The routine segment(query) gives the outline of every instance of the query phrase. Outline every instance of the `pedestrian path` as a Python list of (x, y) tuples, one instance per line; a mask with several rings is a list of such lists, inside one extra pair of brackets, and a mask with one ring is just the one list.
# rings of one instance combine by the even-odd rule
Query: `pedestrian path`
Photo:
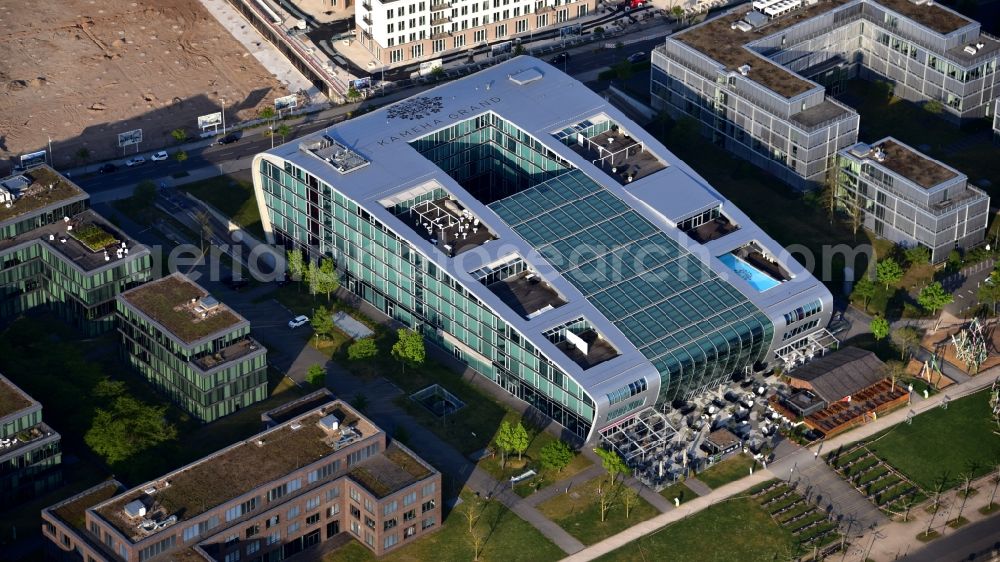
[(691, 477), (684, 481), (684, 483), (689, 489), (695, 493), (700, 496), (704, 496), (709, 494), (712, 492), (712, 488), (702, 482), (695, 477)]

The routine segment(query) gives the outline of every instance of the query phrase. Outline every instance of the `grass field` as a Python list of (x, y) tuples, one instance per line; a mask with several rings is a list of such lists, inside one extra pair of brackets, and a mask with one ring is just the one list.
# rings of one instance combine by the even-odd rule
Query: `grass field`
[(744, 454), (739, 454), (716, 464), (704, 471), (696, 475), (697, 479), (710, 487), (714, 489), (749, 475), (749, 471), (750, 467), (756, 465), (753, 458)]
[(605, 521), (600, 521), (600, 509), (597, 497), (598, 486), (607, 485), (606, 476), (602, 476), (572, 488), (569, 494), (560, 494), (540, 504), (538, 508), (541, 513), (585, 544), (593, 544), (647, 519), (653, 517), (659, 513), (652, 505), (639, 498), (637, 504), (632, 507), (627, 518), (624, 507), (620, 499), (613, 502), (606, 515)]
[(937, 408), (914, 418), (911, 425), (900, 424), (868, 442), (868, 448), (925, 490), (933, 489), (936, 479), (946, 476), (949, 480), (949, 487), (956, 485), (959, 475), (970, 471), (979, 476), (995, 469), (996, 463), (1000, 462), (1000, 438), (992, 432), (997, 428), (992, 419), (988, 392), (984, 391), (967, 397), (951, 401), (946, 410)]
[(660, 495), (672, 502), (676, 499), (675, 498), (679, 499), (681, 504), (685, 503), (699, 496), (682, 482), (677, 482), (661, 490)]
[[(526, 562), (561, 559), (565, 554), (527, 522), (494, 501), (487, 504), (479, 518), (477, 528), (487, 539), (478, 560), (486, 562)], [(377, 558), (356, 540), (324, 557), (324, 562), (369, 562), (377, 560), (381, 562), (467, 562), (473, 559), (473, 548), (468, 532), (467, 521), (460, 511), (465, 508), (460, 506), (448, 515), (441, 529), (433, 534), (390, 552), (381, 558)], [(468, 500), (469, 494), (465, 491), (463, 498)]]
[(737, 498), (712, 506), (596, 559), (603, 562), (630, 562), (644, 560), (664, 560), (690, 562), (768, 562), (792, 559), (795, 542), (791, 533), (781, 527), (751, 498)]
[(253, 189), (252, 182), (247, 178), (228, 175), (224, 175), (179, 186), (179, 188), (213, 207), (245, 229), (259, 240), (264, 241), (264, 236), (259, 211)]

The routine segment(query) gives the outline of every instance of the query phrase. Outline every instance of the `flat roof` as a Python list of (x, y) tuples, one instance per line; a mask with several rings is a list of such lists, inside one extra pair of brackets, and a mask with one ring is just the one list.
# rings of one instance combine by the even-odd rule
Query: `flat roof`
[[(360, 432), (360, 442), (380, 434), (381, 430), (344, 402), (339, 400), (324, 406), (318, 410), (270, 429), (120, 495), (93, 508), (99, 515), (132, 540), (137, 540), (149, 535), (137, 528), (137, 522), (124, 514), (125, 505), (136, 500), (147, 502), (147, 514), (160, 513), (162, 519), (175, 515), (180, 524), (261, 486), (278, 480), (301, 467), (332, 455), (336, 450), (333, 445), (339, 437), (341, 429), (329, 432), (317, 423), (328, 414), (337, 414), (341, 428), (353, 427)], [(157, 490), (151, 497), (143, 491), (151, 487)], [(296, 430), (291, 427), (301, 424)]]
[(3, 376), (0, 376), (0, 419), (24, 410), (32, 406), (34, 402), (28, 395)]
[(434, 473), (426, 465), (397, 443), (391, 442), (382, 454), (370, 457), (350, 470), (347, 475), (361, 485), (378, 498), (383, 498), (426, 478)]
[(111, 498), (118, 494), (122, 489), (120, 483), (115, 480), (107, 480), (83, 492), (48, 508), (47, 511), (57, 517), (68, 525), (80, 531), (87, 532), (85, 517), (87, 509)]
[[(542, 354), (581, 385), (591, 397), (600, 397), (644, 376), (658, 386), (661, 374), (646, 354), (659, 356), (681, 348), (691, 338), (711, 337), (731, 321), (742, 322), (768, 308), (783, 309), (798, 298), (828, 298), (828, 291), (746, 216), (640, 126), (581, 83), (541, 60), (521, 55), (467, 77), (443, 84), (397, 103), (311, 134), (307, 139), (328, 135), (341, 140), (373, 164), (346, 174), (291, 142), (256, 156), (282, 166), (285, 161), (320, 179), (360, 206), (429, 261), (456, 279), (468, 292), (524, 336)], [(409, 143), (491, 112), (518, 130), (517, 134), (565, 163), (568, 170), (546, 173), (552, 179), (487, 205)], [(433, 182), (452, 195), (494, 234), (497, 239), (450, 257), (404, 222), (385, 201), (401, 202)], [(635, 258), (655, 244), (669, 254), (648, 255), (669, 276), (673, 271), (688, 280), (664, 294), (659, 288), (668, 284), (642, 278), (639, 287), (620, 282), (581, 290), (584, 274), (573, 277), (557, 263), (555, 248), (568, 249), (569, 237), (608, 246), (616, 258), (627, 252)], [(626, 184), (557, 138), (558, 133), (589, 120), (595, 123), (605, 118), (627, 130), (664, 168)], [(567, 302), (528, 319), (518, 313), (473, 274), (484, 267), (506, 261), (516, 253)], [(795, 279), (764, 293), (757, 292), (712, 257), (746, 244), (747, 239), (757, 241), (780, 257)], [(546, 331), (582, 317), (618, 351), (616, 356), (584, 370), (544, 335)], [(678, 212), (695, 211), (685, 200), (691, 198), (720, 207), (741, 229), (701, 246), (675, 227)], [(675, 303), (679, 308), (660, 315), (649, 304)], [(541, 77), (526, 82), (515, 78), (528, 70)], [(623, 291), (625, 296), (598, 296), (593, 293)], [(642, 305), (632, 302), (633, 294), (644, 300)], [(618, 306), (632, 315), (617, 315)], [(688, 292), (679, 299), (673, 289)], [(668, 329), (660, 321), (679, 324)], [(695, 282), (695, 272), (707, 282)]]
[[(743, 65), (751, 66), (747, 78), (789, 99), (817, 87), (783, 66), (758, 55), (745, 45), (841, 6), (853, 3), (867, 3), (878, 4), (931, 29), (939, 33), (946, 34), (966, 26), (974, 22), (931, 1), (919, 6), (910, 0), (818, 0), (815, 4), (802, 6), (783, 15), (768, 20), (766, 24), (745, 32), (732, 25), (743, 19), (748, 12), (749, 4), (742, 5), (738, 8), (671, 36), (667, 40), (676, 40), (689, 46), (721, 64), (729, 71), (737, 72)], [(844, 112), (846, 108), (825, 108), (834, 116)], [(802, 118), (807, 122), (819, 119), (823, 115), (807, 116)]]
[(548, 307), (557, 308), (567, 302), (544, 280), (535, 273), (528, 270), (490, 284), (489, 289), (514, 311), (525, 317), (544, 309)]
[(953, 178), (958, 177), (958, 173), (946, 167), (939, 162), (891, 138), (887, 138), (873, 145), (883, 151), (885, 156), (883, 160), (876, 160), (875, 162), (927, 189), (931, 188)]
[(227, 331), (247, 321), (218, 300), (215, 307), (207, 310), (206, 317), (202, 318), (197, 304), (209, 294), (205, 289), (180, 273), (175, 273), (161, 279), (149, 282), (121, 294), (121, 298), (134, 308), (152, 319), (184, 343), (191, 344), (207, 337)]
[[(88, 196), (80, 187), (46, 165), (42, 165), (0, 180), (0, 185), (16, 186), (20, 194), (10, 205), (0, 204), (0, 225), (37, 210), (76, 198), (84, 199)], [(26, 178), (23, 183), (19, 178)]]

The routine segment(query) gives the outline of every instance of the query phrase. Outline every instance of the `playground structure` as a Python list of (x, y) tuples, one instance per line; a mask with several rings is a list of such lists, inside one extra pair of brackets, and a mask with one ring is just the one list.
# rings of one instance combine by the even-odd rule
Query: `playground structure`
[(980, 367), (985, 363), (989, 355), (985, 335), (986, 331), (978, 318), (974, 318), (966, 328), (959, 331), (951, 336), (951, 343), (954, 349), (955, 357), (964, 364), (970, 373), (979, 372)]

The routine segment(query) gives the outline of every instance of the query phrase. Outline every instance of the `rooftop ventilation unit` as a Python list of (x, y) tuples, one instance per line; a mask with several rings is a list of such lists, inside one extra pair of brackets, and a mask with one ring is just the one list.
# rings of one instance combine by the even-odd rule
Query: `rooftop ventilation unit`
[(320, 419), (318, 423), (324, 429), (328, 431), (334, 431), (338, 429), (340, 425), (340, 419), (334, 414), (330, 414)]
[(738, 70), (742, 76), (748, 76), (749, 73), (752, 67), (748, 64), (744, 64), (738, 68)]
[(128, 503), (124, 506), (124, 512), (127, 517), (134, 519), (145, 516), (148, 511), (142, 501), (138, 500), (135, 500)]
[(302, 423), (298, 421), (297, 421), (290, 423), (290, 429), (294, 431), (296, 431), (302, 428)]
[(156, 494), (156, 488), (152, 486), (147, 488), (143, 490), (145, 494), (150, 495)]
[(320, 139), (300, 142), (298, 150), (311, 153), (330, 164), (341, 174), (346, 174), (369, 165), (370, 161), (359, 154), (348, 148), (325, 133)]
[(964, 52), (970, 55), (974, 55), (978, 53), (978, 49), (976, 45), (968, 45), (963, 48)]
[(748, 32), (752, 30), (753, 26), (749, 23), (742, 20), (731, 23), (731, 29), (737, 29), (743, 32)]
[(519, 86), (523, 86), (532, 82), (542, 79), (543, 75), (537, 68), (531, 67), (508, 75), (509, 80)]

